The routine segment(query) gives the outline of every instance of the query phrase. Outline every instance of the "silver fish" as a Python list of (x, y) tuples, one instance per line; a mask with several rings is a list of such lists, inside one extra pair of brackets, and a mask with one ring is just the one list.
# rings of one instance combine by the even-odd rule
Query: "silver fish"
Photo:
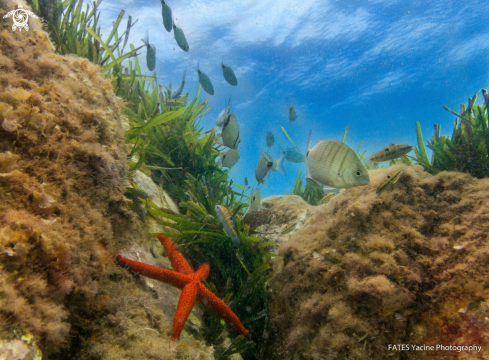
[(234, 72), (232, 68), (222, 63), (221, 66), (223, 71), (223, 75), (226, 81), (231, 85), (236, 86), (238, 83), (237, 79)]
[(177, 99), (181, 94), (183, 90), (185, 83), (186, 70), (185, 69), (183, 76), (182, 82), (180, 85), (176, 90), (171, 92), (171, 99)]
[(239, 132), (239, 125), (236, 116), (232, 112), (227, 118), (223, 125), (222, 131), (221, 133), (223, 145), (232, 149), (236, 149), (240, 141)]
[(250, 200), (250, 205), (248, 211), (249, 212), (253, 212), (258, 210), (260, 206), (261, 202), (261, 194), (260, 189), (258, 189), (251, 195)]
[(233, 149), (231, 148), (222, 155), (221, 159), (221, 163), (222, 167), (225, 167), (230, 169), (239, 161), (240, 157), (239, 150), (237, 149)]
[(270, 155), (262, 151), (260, 159), (255, 170), (255, 177), (259, 184), (261, 184), (265, 182), (269, 175), (270, 171), (278, 171), (285, 175), (285, 170), (283, 166), (284, 156), (275, 161), (273, 159)]
[(190, 51), (189, 50), (189, 46), (185, 36), (181, 28), (176, 25), (173, 22), (173, 25), (174, 37), (176, 41), (180, 48), (186, 52)]
[(142, 39), (141, 39), (146, 46), (147, 48), (147, 57), (146, 55), (147, 62), (147, 66), (150, 71), (154, 70), (156, 61), (156, 50), (154, 46), (154, 45), (149, 44), (149, 38), (147, 35), (146, 40)]
[(229, 113), (231, 105), (231, 97), (230, 97), (225, 108), (221, 111), (216, 120), (216, 126), (222, 126), (229, 115)]
[(291, 103), (289, 106), (289, 120), (290, 122), (294, 122), (297, 118), (297, 114), (295, 108)]
[(161, 0), (162, 8), (162, 14), (163, 22), (165, 29), (169, 32), (171, 32), (173, 23), (172, 16), (172, 11), (170, 6), (163, 0)]
[(347, 188), (366, 185), (370, 182), (367, 171), (361, 161), (352, 149), (342, 142), (329, 139), (331, 140), (320, 140), (311, 150), (310, 145), (310, 140), (306, 155), (307, 163), (307, 172), (306, 181), (315, 187), (319, 187), (323, 184), (337, 188)]
[(210, 79), (206, 74), (201, 71), (199, 67), (198, 66), (197, 73), (198, 71), (199, 82), (202, 87), (208, 94), (213, 95), (214, 95), (214, 89), (212, 83)]

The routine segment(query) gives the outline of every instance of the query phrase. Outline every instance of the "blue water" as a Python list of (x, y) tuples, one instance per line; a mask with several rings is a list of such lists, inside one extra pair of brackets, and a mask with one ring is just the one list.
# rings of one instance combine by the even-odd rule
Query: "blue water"
[[(207, 98), (212, 109), (200, 122), (207, 130), (214, 126), (216, 117), (225, 105), (225, 98), (232, 96), (232, 108), (238, 119), (241, 131), (240, 160), (230, 173), (235, 182), (243, 185), (245, 176), (255, 185), (254, 171), (262, 149), (267, 150), (265, 139), (267, 130), (273, 131), (276, 141), (270, 152), (275, 159), (281, 154), (279, 146), (286, 148), (292, 146), (279, 127), (283, 125), (301, 150), (306, 151), (308, 130), (313, 129), (313, 144), (321, 139), (333, 138), (341, 140), (346, 126), (350, 127), (346, 143), (356, 150), (363, 139), (366, 157), (390, 142), (416, 144), (415, 120), (421, 123), (425, 139), (434, 135), (433, 123), (442, 124), (442, 135), (451, 135), (455, 117), (442, 109), (440, 102), (455, 110), (479, 89), (489, 85), (489, 3), (485, 1), (356, 1), (352, 2), (315, 0), (290, 1), (260, 0), (193, 0), (169, 1), (175, 23), (183, 29), (190, 47), (190, 52), (183, 52), (163, 26), (160, 1), (124, 1), (104, 0), (100, 7), (103, 39), (107, 36), (120, 9), (126, 10), (121, 29), (125, 26), (128, 14), (140, 20), (131, 31), (129, 42), (139, 46), (148, 29), (151, 43), (157, 48), (156, 72), (166, 85), (171, 82), (175, 88), (180, 84), (182, 73), (188, 68), (184, 92), (190, 92), (191, 99), (198, 89), (197, 64), (212, 80), (215, 90), (214, 97), (202, 92), (201, 99)], [(305, 176), (305, 165), (285, 162), (287, 176), (272, 172), (262, 189), (262, 197), (291, 192), (298, 171), (302, 169)], [(224, 81), (220, 65), (222, 60), (234, 69), (239, 83), (235, 88)], [(287, 103), (296, 106), (298, 118), (293, 124), (288, 121)], [(145, 49), (140, 56), (143, 69), (152, 74), (144, 67)]]

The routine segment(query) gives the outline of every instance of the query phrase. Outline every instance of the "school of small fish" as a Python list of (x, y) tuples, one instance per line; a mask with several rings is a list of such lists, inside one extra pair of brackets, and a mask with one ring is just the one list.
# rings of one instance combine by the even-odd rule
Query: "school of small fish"
[[(306, 163), (306, 182), (315, 187), (323, 189), (324, 197), (319, 201), (325, 205), (335, 196), (335, 192), (327, 192), (326, 190), (364, 186), (370, 183), (369, 176), (365, 166), (401, 158), (413, 150), (413, 146), (406, 144), (399, 144), (391, 143), (362, 161), (355, 151), (343, 142), (334, 139), (320, 140), (312, 147), (312, 130), (309, 135), (307, 149), (304, 153), (289, 139), (294, 146), (281, 150), (282, 156), (275, 160), (268, 152), (275, 143), (275, 137), (269, 129), (266, 135), (267, 152), (262, 151), (255, 169), (255, 176), (258, 186), (265, 183), (271, 172), (279, 172), (285, 176), (284, 160), (293, 163)], [(237, 117), (231, 110), (231, 96), (215, 120), (217, 128), (221, 128), (220, 136), (221, 140), (220, 144), (228, 148), (220, 153), (220, 167), (231, 169), (241, 159), (238, 147), (240, 143), (240, 129)], [(167, 32), (173, 31), (173, 36), (177, 44), (183, 51), (188, 52), (190, 48), (183, 30), (174, 23), (171, 6), (165, 0), (161, 0), (163, 25)], [(235, 246), (240, 245), (232, 214), (223, 205), (216, 205), (215, 210), (218, 221)], [(162, 94), (162, 102), (171, 107), (185, 106), (184, 102), (179, 100), (185, 85), (186, 69), (180, 86), (172, 92), (170, 83), (170, 92), (165, 101)], [(141, 39), (146, 46), (146, 60), (147, 68), (151, 71), (156, 67), (156, 47), (150, 43), (148, 34), (145, 39)], [(214, 87), (209, 76), (201, 70), (199, 61), (197, 71), (199, 83), (204, 91), (210, 95), (215, 95)], [(398, 170), (389, 174), (376, 190), (378, 194), (394, 185), (400, 178), (402, 171)], [(223, 76), (226, 82), (232, 86), (238, 86), (238, 80), (233, 69), (222, 61), (221, 65)], [(261, 199), (260, 188), (251, 193), (247, 212), (257, 211), (260, 207)], [(288, 104), (288, 120), (292, 123), (299, 118), (294, 104)], [(123, 49), (127, 42), (131, 28), (134, 24), (129, 17)], [(295, 225), (285, 229), (286, 233), (292, 231)], [(245, 177), (245, 185), (248, 186), (248, 179)]]

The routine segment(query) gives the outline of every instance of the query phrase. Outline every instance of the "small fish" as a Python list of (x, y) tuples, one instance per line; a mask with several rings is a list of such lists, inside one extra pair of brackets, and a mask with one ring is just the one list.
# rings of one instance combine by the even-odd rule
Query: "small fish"
[(291, 103), (288, 108), (289, 114), (289, 120), (290, 122), (294, 122), (297, 118), (297, 114), (295, 108)]
[(250, 205), (248, 211), (249, 212), (253, 212), (258, 210), (260, 206), (261, 202), (261, 194), (260, 189), (257, 189), (251, 196), (250, 201)]
[(306, 181), (313, 186), (318, 187), (325, 185), (337, 188), (348, 188), (366, 185), (370, 182), (367, 171), (361, 161), (353, 150), (343, 142), (335, 140), (320, 140), (314, 147), (310, 148), (311, 140), (311, 133), (308, 142), (308, 151), (306, 152), (307, 170)]
[(273, 159), (270, 155), (262, 151), (262, 154), (257, 165), (255, 169), (255, 177), (259, 184), (265, 182), (268, 177), (270, 171), (278, 171), (285, 175), (285, 170), (283, 164), (284, 156), (275, 161)]
[(237, 246), (239, 245), (239, 239), (236, 232), (233, 219), (231, 213), (225, 207), (220, 205), (215, 205), (215, 209), (217, 216), (218, 222), (222, 225), (225, 232), (231, 239), (234, 245)]
[(245, 182), (245, 186), (248, 186), (248, 180), (246, 176), (244, 182)]
[(319, 201), (323, 204), (327, 204), (332, 198), (333, 196), (334, 198), (335, 194), (334, 192), (329, 192)]
[(281, 235), (285, 235), (293, 231), (297, 225), (297, 222), (290, 224), (285, 227), (283, 231), (282, 229)]
[(408, 153), (413, 149), (413, 146), (406, 144), (399, 144), (391, 143), (383, 148), (379, 151), (368, 158), (367, 159), (368, 163), (375, 163), (387, 161), (402, 157)]
[(161, 0), (162, 8), (162, 14), (163, 22), (165, 29), (169, 32), (171, 32), (173, 23), (172, 16), (172, 11), (170, 6), (163, 0)]
[(239, 161), (240, 157), (239, 151), (240, 150), (231, 148), (222, 155), (221, 161), (222, 167), (225, 167), (230, 169)]
[(121, 53), (123, 53), (123, 51), (127, 43), (129, 37), (130, 31), (132, 24), (132, 18), (133, 17), (129, 16), (127, 25), (125, 37)]
[(268, 147), (274, 146), (273, 145), (275, 141), (275, 139), (273, 133), (270, 131), (268, 131), (266, 137), (266, 142)]
[(147, 62), (147, 66), (150, 71), (154, 70), (156, 61), (156, 50), (154, 46), (149, 44), (149, 37), (147, 34), (146, 39), (147, 40), (142, 39), (143, 43), (146, 45), (147, 49), (147, 57), (146, 55)]
[(216, 120), (216, 126), (222, 126), (227, 119), (229, 115), (231, 104), (231, 97), (230, 97), (225, 107), (219, 114)]
[(176, 90), (171, 92), (171, 99), (177, 99), (181, 94), (183, 90), (185, 83), (186, 69), (184, 72), (182, 81), (180, 85)]
[(232, 149), (236, 149), (240, 141), (239, 132), (239, 125), (236, 117), (233, 112), (227, 118), (223, 125), (221, 134), (223, 145)]
[(402, 173), (402, 170), (397, 170), (387, 175), (386, 179), (383, 180), (379, 187), (376, 191), (378, 194), (384, 190), (390, 187), (397, 182), (399, 178)]
[(304, 156), (297, 148), (293, 147), (294, 148), (287, 148), (284, 152), (282, 149), (283, 154), (284, 154), (287, 161), (295, 163), (300, 163), (304, 162)]
[(214, 89), (212, 83), (210, 79), (206, 74), (201, 71), (199, 67), (198, 66), (197, 73), (198, 71), (199, 82), (202, 87), (208, 94), (213, 95), (214, 95)]
[(172, 99), (165, 101), (165, 104), (169, 106), (183, 106), (184, 104), (184, 102), (183, 102), (175, 99)]
[(225, 79), (229, 84), (233, 86), (237, 86), (238, 82), (234, 72), (232, 68), (222, 63), (221, 66), (223, 71), (223, 75)]
[(179, 46), (183, 51), (188, 52), (189, 50), (189, 46), (185, 36), (182, 29), (173, 23), (174, 38)]

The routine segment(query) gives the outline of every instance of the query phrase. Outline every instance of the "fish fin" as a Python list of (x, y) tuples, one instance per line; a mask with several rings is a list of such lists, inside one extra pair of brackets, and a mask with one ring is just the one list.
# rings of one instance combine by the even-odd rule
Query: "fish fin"
[(286, 173), (283, 164), (285, 157), (285, 155), (282, 156), (282, 157), (277, 160), (276, 161), (276, 165), (274, 164), (277, 172), (278, 170), (281, 174), (286, 175)]
[(394, 143), (390, 143), (392, 144), (389, 144), (383, 147), (381, 150), (388, 148), (392, 146), (393, 146), (397, 145)]
[(312, 139), (312, 129), (311, 129), (308, 137), (307, 150), (310, 150), (311, 149)]

